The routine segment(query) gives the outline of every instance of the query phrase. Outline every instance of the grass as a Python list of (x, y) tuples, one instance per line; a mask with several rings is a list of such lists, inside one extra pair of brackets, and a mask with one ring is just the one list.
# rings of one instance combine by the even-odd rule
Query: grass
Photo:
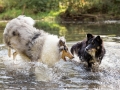
[[(64, 11), (64, 9), (63, 9), (56, 11), (44, 12), (40, 12), (36, 14), (31, 11), (33, 10), (27, 9), (24, 11), (24, 15), (32, 17), (34, 20), (42, 20), (47, 22), (48, 21), (55, 21), (57, 17), (60, 13)], [(0, 14), (0, 20), (10, 20), (18, 16), (23, 14), (23, 11), (20, 9), (16, 9), (14, 8), (10, 10), (7, 10), (4, 12)]]
[(4, 22), (0, 22), (0, 30), (1, 30), (6, 26), (7, 22), (3, 21)]
[[(61, 9), (57, 11), (44, 12), (40, 12), (36, 14), (31, 11), (33, 10), (27, 9), (24, 11), (24, 15), (31, 17), (35, 20), (37, 20), (36, 25), (37, 28), (45, 29), (43, 30), (50, 32), (51, 34), (54, 30), (55, 34), (60, 35), (60, 36), (65, 34), (66, 33), (66, 29), (67, 28), (63, 27), (56, 22), (59, 22), (59, 20), (55, 20), (59, 17), (58, 16), (60, 13), (65, 11), (65, 9)], [(13, 8), (12, 10), (8, 10), (3, 13), (0, 14), (0, 18), (1, 22), (3, 20), (10, 20), (20, 15), (22, 15), (23, 11), (22, 10)], [(2, 26), (3, 28), (5, 24), (3, 24)]]
[(0, 14), (0, 20), (8, 20), (13, 18), (21, 14), (23, 12), (21, 10), (11, 9), (13, 10), (9, 10)]

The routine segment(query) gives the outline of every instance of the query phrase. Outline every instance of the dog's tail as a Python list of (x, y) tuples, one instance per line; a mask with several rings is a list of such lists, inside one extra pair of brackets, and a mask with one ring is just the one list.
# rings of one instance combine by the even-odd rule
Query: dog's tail
[(21, 15), (17, 17), (20, 21), (21, 20), (26, 23), (32, 26), (36, 23), (35, 22), (31, 17), (26, 17), (25, 15)]

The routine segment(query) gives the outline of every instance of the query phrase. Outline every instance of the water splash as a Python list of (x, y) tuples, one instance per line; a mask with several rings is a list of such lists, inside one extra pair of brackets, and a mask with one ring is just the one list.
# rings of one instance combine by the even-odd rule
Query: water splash
[[(46, 65), (39, 62), (31, 63), (27, 62), (24, 60), (22, 60), (18, 55), (16, 60), (13, 60), (12, 57), (8, 57), (7, 55), (7, 51), (4, 49), (1, 51), (0, 52), (2, 55), (0, 56), (6, 66), (6, 68), (4, 74), (6, 74), (6, 77), (12, 77), (7, 79), (12, 85), (13, 87), (13, 83), (16, 83), (24, 87), (25, 87), (24, 82), (25, 83), (29, 84), (26, 87), (26, 88), (30, 87), (30, 85), (33, 85), (35, 89), (36, 88), (53, 89), (70, 89), (78, 89), (103, 90), (108, 90), (116, 89), (116, 90), (120, 89), (120, 74), (120, 55), (119, 57), (120, 49), (120, 45), (119, 43), (111, 42), (105, 42), (104, 44), (107, 52), (106, 53), (105, 57), (103, 59), (98, 71), (96, 72), (91, 72), (86, 70), (83, 64), (74, 62), (69, 60), (65, 62), (66, 61), (60, 60), (60, 61), (56, 63), (54, 67), (49, 67)], [(31, 76), (31, 71), (34, 75)], [(72, 43), (68, 46), (70, 46), (74, 43)], [(31, 70), (31, 67), (35, 67), (33, 68)], [(76, 59), (79, 61), (77, 57)], [(2, 78), (5, 79), (5, 77)], [(21, 84), (22, 82), (23, 84)], [(32, 70), (33, 69), (35, 70)]]

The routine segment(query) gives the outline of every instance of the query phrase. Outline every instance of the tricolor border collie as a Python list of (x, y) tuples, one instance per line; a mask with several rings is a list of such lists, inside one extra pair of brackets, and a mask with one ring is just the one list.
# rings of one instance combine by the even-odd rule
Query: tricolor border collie
[[(13, 53), (13, 57), (14, 59), (16, 55), (19, 54), (21, 55), (23, 59), (26, 58), (30, 61), (39, 61), (46, 64), (50, 66), (52, 66), (58, 61), (59, 61), (61, 57), (62, 59), (66, 60), (66, 57), (69, 57), (71, 60), (73, 57), (73, 56), (68, 50), (68, 48), (66, 44), (65, 38), (62, 37), (58, 38), (58, 36), (49, 34), (42, 30), (39, 30), (37, 29), (33, 26), (35, 22), (31, 17), (28, 17), (21, 15), (16, 18), (15, 18), (8, 22), (5, 28), (3, 35), (4, 41), (7, 47), (14, 49), (16, 51)], [(9, 53), (10, 55), (10, 50)]]
[(94, 69), (95, 67), (94, 66), (97, 62), (98, 66), (99, 66), (105, 54), (105, 49), (103, 45), (103, 41), (100, 36), (96, 36), (96, 37), (91, 34), (87, 34), (87, 39), (82, 41), (75, 44), (71, 47), (71, 53), (74, 54), (72, 55), (77, 54), (80, 60), (83, 61), (87, 62), (88, 68), (89, 69)]

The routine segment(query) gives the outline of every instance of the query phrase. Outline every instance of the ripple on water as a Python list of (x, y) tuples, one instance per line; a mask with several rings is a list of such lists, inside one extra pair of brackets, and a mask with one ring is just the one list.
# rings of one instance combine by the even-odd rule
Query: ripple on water
[[(31, 70), (32, 64), (27, 62), (24, 60), (22, 60), (18, 55), (16, 60), (13, 60), (12, 57), (8, 57), (7, 54), (7, 50), (3, 49), (5, 50), (0, 51), (0, 59), (2, 59), (5, 65), (4, 69), (1, 69), (4, 71), (2, 75), (3, 75), (0, 79), (2, 79), (2, 81), (0, 80), (3, 84), (4, 82), (4, 87), (9, 88), (8, 86), (14, 87), (17, 88), (31, 88), (37, 89), (39, 88), (47, 90), (48, 89), (64, 89), (71, 89), (69, 90), (78, 89), (89, 89), (94, 90), (92, 89), (99, 90), (113, 90), (111, 89), (119, 90), (120, 88), (120, 65), (120, 55), (119, 57), (120, 49), (120, 45), (119, 43), (111, 42), (105, 42), (106, 54), (102, 61), (101, 65), (99, 67), (99, 71), (95, 72), (92, 72), (85, 70), (84, 65), (80, 63), (76, 63), (72, 61), (69, 61), (65, 62), (62, 60), (61, 60), (57, 63), (56, 63), (54, 67), (50, 68), (48, 66), (41, 63), (33, 63), (35, 64), (34, 69), (32, 68)], [(72, 43), (68, 46), (70, 46), (74, 43)], [(1, 60), (0, 64), (2, 62)]]

